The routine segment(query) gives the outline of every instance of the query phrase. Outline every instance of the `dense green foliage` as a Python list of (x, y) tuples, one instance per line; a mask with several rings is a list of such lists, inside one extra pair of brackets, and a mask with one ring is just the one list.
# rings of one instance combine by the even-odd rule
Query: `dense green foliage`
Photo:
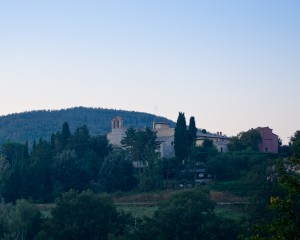
[(133, 127), (129, 127), (126, 132), (126, 136), (124, 138), (121, 142), (126, 150), (128, 154), (128, 156), (132, 162), (139, 162), (144, 165), (146, 164), (146, 163), (150, 165), (154, 164), (152, 159), (153, 157), (157, 159), (158, 157), (158, 153), (157, 151), (159, 147), (159, 143), (156, 140), (156, 133), (154, 132), (149, 128), (135, 130)]
[(268, 196), (268, 209), (269, 219), (260, 224), (255, 226), (252, 236), (245, 239), (252, 240), (296, 240), (300, 239), (300, 185), (300, 176), (299, 172), (300, 168), (300, 148), (298, 148), (300, 141), (300, 133), (298, 130), (291, 139), (290, 145), (290, 155), (286, 158), (277, 160), (276, 164), (272, 168), (273, 171), (269, 172), (267, 180), (269, 184), (275, 186), (277, 191)]
[(75, 131), (79, 127), (85, 125), (89, 128), (91, 136), (99, 135), (103, 135), (107, 133), (111, 130), (111, 119), (116, 116), (121, 116), (124, 120), (124, 126), (146, 127), (145, 126), (151, 127), (154, 121), (165, 122), (174, 127), (175, 123), (163, 117), (158, 117), (154, 115), (146, 113), (120, 110), (96, 108), (77, 107), (73, 108), (60, 110), (43, 110), (12, 114), (5, 116), (0, 116), (0, 145), (7, 141), (20, 142), (24, 143), (28, 140), (31, 145), (35, 139), (43, 138), (44, 139), (50, 139), (51, 134), (60, 130), (63, 123), (68, 121), (71, 132)]
[(174, 142), (175, 156), (182, 160), (188, 155), (188, 136), (186, 122), (184, 113), (179, 112), (179, 115), (176, 123), (174, 135)]
[(27, 240), (34, 239), (36, 235), (37, 235), (41, 228), (42, 221), (41, 217), (41, 213), (36, 209), (34, 205), (31, 204), (25, 200), (18, 200), (15, 206), (9, 205), (0, 205), (0, 239), (8, 239), (23, 240)]
[(111, 237), (126, 236), (132, 226), (133, 219), (130, 215), (117, 210), (110, 198), (98, 195), (88, 191), (80, 193), (74, 191), (70, 191), (63, 194), (56, 200), (55, 205), (51, 211), (51, 216), (47, 218), (43, 218), (39, 210), (32, 204), (25, 200), (18, 200), (15, 205), (0, 205), (0, 239), (5, 240), (11, 239), (18, 240), (30, 240), (34, 239), (47, 240), (61, 240), (104, 239)]
[(230, 143), (229, 146), (230, 151), (240, 151), (248, 149), (253, 151), (257, 151), (258, 149), (258, 145), (261, 141), (261, 137), (259, 131), (255, 129), (254, 129), (247, 130), (249, 131), (239, 133), (237, 136), (232, 138)]
[(191, 117), (189, 122), (188, 133), (187, 131), (188, 139), (188, 145), (190, 149), (193, 145), (195, 145), (196, 140), (197, 136), (197, 130), (196, 126), (195, 119), (194, 117)]
[(162, 167), (158, 150), (159, 144), (156, 140), (156, 133), (147, 128), (137, 130), (129, 128), (123, 141), (125, 150), (113, 152), (106, 136), (91, 136), (88, 129), (85, 125), (77, 128), (74, 133), (71, 133), (68, 123), (64, 123), (61, 131), (51, 134), (51, 142), (41, 139), (34, 143), (31, 151), (29, 153), (27, 144), (23, 145), (18, 143), (8, 142), (2, 145), (0, 156), (0, 197), (9, 202), (13, 202), (21, 198), (32, 199), (39, 202), (47, 202), (51, 201), (62, 193), (71, 189), (82, 191), (89, 189), (93, 189), (97, 191), (113, 192), (118, 191), (128, 191), (138, 186), (139, 191), (147, 191), (161, 189), (163, 184)]
[(109, 234), (116, 235), (124, 234), (126, 228), (126, 224), (130, 223), (129, 217), (117, 211), (116, 208), (110, 199), (96, 195), (90, 192), (83, 192), (79, 194), (73, 191), (71, 191), (64, 194), (56, 201), (56, 205), (51, 214), (52, 217), (48, 220), (46, 229), (45, 230), (48, 236), (58, 240), (77, 240), (87, 239), (85, 240), (94, 239), (107, 239)]
[(19, 240), (40, 239), (46, 240), (91, 239), (134, 239), (138, 240), (157, 239), (161, 240), (168, 239), (236, 239), (238, 234), (237, 227), (233, 221), (223, 219), (214, 214), (215, 203), (210, 200), (208, 194), (199, 189), (192, 189), (178, 192), (162, 202), (160, 206), (152, 218), (133, 218), (130, 214), (117, 210), (110, 198), (87, 191), (80, 193), (74, 191), (70, 191), (63, 194), (56, 200), (55, 205), (51, 211), (51, 216), (44, 219), (34, 205), (24, 200), (18, 201), (15, 206), (9, 205), (0, 205), (0, 239), (15, 239)]
[(209, 157), (206, 164), (207, 172), (214, 175), (218, 179), (235, 179), (241, 176), (250, 171), (253, 166), (261, 164), (267, 161), (268, 157), (266, 154), (262, 154), (257, 152), (249, 151), (244, 151), (242, 152), (230, 152), (222, 154), (218, 154), (212, 157)]
[(134, 168), (132, 162), (126, 159), (126, 155), (118, 152), (109, 155), (105, 160), (100, 170), (99, 176), (99, 180), (102, 186), (104, 191), (108, 192), (123, 191), (127, 191), (133, 189), (138, 183), (138, 181), (134, 174)]
[(225, 240), (236, 239), (237, 235), (237, 232), (232, 221), (220, 219), (213, 212), (215, 205), (215, 203), (210, 200), (207, 194), (198, 189), (188, 190), (173, 195), (169, 199), (162, 203), (152, 219), (149, 219), (142, 229), (143, 239), (152, 239), (167, 240), (180, 239), (184, 240), (195, 239), (216, 239)]
[[(41, 138), (31, 145), (9, 142), (2, 144), (0, 151), (0, 196), (2, 200), (0, 207), (0, 239), (106, 239), (110, 240), (143, 239), (231, 239), (272, 240), (300, 239), (300, 178), (299, 174), (300, 164), (300, 132), (296, 132), (288, 146), (280, 146), (278, 155), (257, 152), (257, 145), (260, 141), (256, 130), (251, 129), (234, 137), (230, 147), (233, 151), (226, 153), (218, 152), (213, 142), (206, 139), (201, 146), (196, 146), (193, 141), (196, 127), (193, 118), (190, 119), (190, 127), (186, 129), (184, 114), (180, 112), (175, 133), (180, 132), (178, 140), (184, 145), (185, 154), (169, 159), (160, 159), (159, 148), (155, 133), (149, 128), (128, 128), (126, 135), (122, 142), (124, 149), (112, 149), (105, 135), (93, 136), (87, 126), (83, 125), (72, 130), (67, 122), (62, 123), (61, 131), (52, 132), (50, 141)], [(100, 196), (99, 192), (120, 195), (130, 191), (137, 193), (162, 190), (163, 186), (180, 190), (166, 199), (153, 210), (149, 218), (138, 218), (142, 214), (132, 216), (119, 211), (108, 197)], [(225, 204), (234, 211), (242, 211), (241, 218), (225, 219), (215, 212), (216, 203), (211, 200), (212, 194), (230, 197), (235, 200), (219, 200), (218, 210)], [(51, 212), (44, 219), (34, 204), (23, 199), (29, 199), (36, 203), (52, 202), (57, 198)], [(206, 184), (195, 180), (212, 180)], [(205, 184), (201, 190), (197, 184)]]
[(294, 156), (299, 158), (300, 156), (300, 132), (299, 130), (295, 132), (294, 136), (291, 137), (290, 145), (291, 151)]
[(156, 133), (149, 128), (135, 130), (135, 129), (131, 127), (126, 131), (126, 135), (122, 141), (122, 143), (125, 149), (125, 153), (127, 158), (135, 167), (139, 182), (139, 189), (143, 191), (148, 191), (152, 190), (161, 189), (162, 185), (162, 166), (159, 153), (159, 144), (156, 140)]
[(106, 137), (102, 136), (93, 137), (89, 134), (89, 130), (84, 126), (77, 128), (74, 134), (69, 131), (67, 123), (64, 123), (61, 132), (59, 131), (52, 135), (50, 142), (41, 139), (33, 145), (32, 150), (29, 154), (27, 145), (11, 142), (3, 143), (0, 154), (0, 196), (8, 202), (16, 200), (20, 198), (31, 198), (42, 202), (49, 201), (63, 192), (73, 189), (82, 191), (88, 188), (92, 180), (96, 181), (102, 164), (106, 156), (111, 152), (111, 148)]

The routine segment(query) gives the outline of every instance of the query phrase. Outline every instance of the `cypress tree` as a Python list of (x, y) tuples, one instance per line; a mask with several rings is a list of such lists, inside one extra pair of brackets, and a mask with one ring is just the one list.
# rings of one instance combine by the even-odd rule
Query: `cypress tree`
[(190, 119), (189, 123), (188, 134), (188, 146), (191, 147), (194, 145), (195, 145), (197, 134), (197, 130), (195, 122), (195, 118), (192, 116)]
[(71, 136), (71, 134), (68, 123), (66, 121), (63, 125), (62, 130), (62, 145), (64, 149), (68, 143), (69, 139)]
[(182, 160), (187, 156), (188, 152), (188, 140), (186, 122), (184, 113), (180, 112), (179, 113), (175, 129), (174, 138), (174, 142), (175, 156)]

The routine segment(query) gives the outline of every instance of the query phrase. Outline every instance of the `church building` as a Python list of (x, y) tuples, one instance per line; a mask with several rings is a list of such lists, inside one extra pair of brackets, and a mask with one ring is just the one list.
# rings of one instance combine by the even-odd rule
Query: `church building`
[(122, 144), (121, 143), (122, 139), (126, 136), (126, 132), (127, 128), (123, 127), (123, 120), (121, 117), (117, 116), (118, 117), (114, 117), (111, 122), (112, 130), (112, 131), (107, 134), (107, 137), (111, 145), (115, 148), (122, 148)]

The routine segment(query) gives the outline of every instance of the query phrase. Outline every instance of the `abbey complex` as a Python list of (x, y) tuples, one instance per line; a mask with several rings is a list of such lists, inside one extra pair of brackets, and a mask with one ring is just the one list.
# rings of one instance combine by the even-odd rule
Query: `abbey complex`
[[(170, 127), (168, 124), (161, 122), (153, 122), (153, 131), (156, 132), (157, 140), (160, 145), (160, 153), (162, 158), (169, 158), (175, 156), (174, 147), (174, 134), (175, 128)], [(274, 134), (271, 128), (267, 127), (259, 127), (255, 129), (260, 133), (261, 140), (258, 146), (259, 152), (266, 153), (278, 153), (278, 135)], [(207, 139), (211, 140), (216, 148), (220, 152), (229, 152), (228, 145), (230, 142), (230, 138), (220, 132), (214, 133), (210, 133), (201, 130), (197, 130), (196, 143), (197, 146), (201, 146), (206, 138)], [(124, 121), (122, 117), (117, 116), (112, 119), (111, 124), (112, 130), (107, 134), (107, 138), (114, 148), (122, 148), (121, 140), (126, 136), (126, 131), (128, 128), (124, 125)]]

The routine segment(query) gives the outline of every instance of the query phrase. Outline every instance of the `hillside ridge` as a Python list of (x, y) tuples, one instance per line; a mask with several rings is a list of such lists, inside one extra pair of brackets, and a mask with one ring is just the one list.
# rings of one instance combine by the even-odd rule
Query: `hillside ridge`
[(20, 142), (22, 143), (27, 141), (31, 144), (35, 140), (42, 138), (48, 140), (50, 139), (51, 134), (60, 130), (64, 122), (68, 122), (72, 133), (79, 127), (85, 124), (89, 130), (91, 135), (104, 135), (111, 131), (111, 119), (116, 116), (122, 117), (124, 121), (124, 126), (145, 127), (152, 127), (153, 121), (165, 122), (172, 126), (176, 126), (174, 122), (164, 117), (154, 115), (149, 113), (133, 111), (100, 108), (86, 107), (79, 106), (77, 107), (55, 110), (37, 110), (18, 113), (13, 113), (6, 115), (0, 117), (0, 144), (1, 144), (7, 141)]

